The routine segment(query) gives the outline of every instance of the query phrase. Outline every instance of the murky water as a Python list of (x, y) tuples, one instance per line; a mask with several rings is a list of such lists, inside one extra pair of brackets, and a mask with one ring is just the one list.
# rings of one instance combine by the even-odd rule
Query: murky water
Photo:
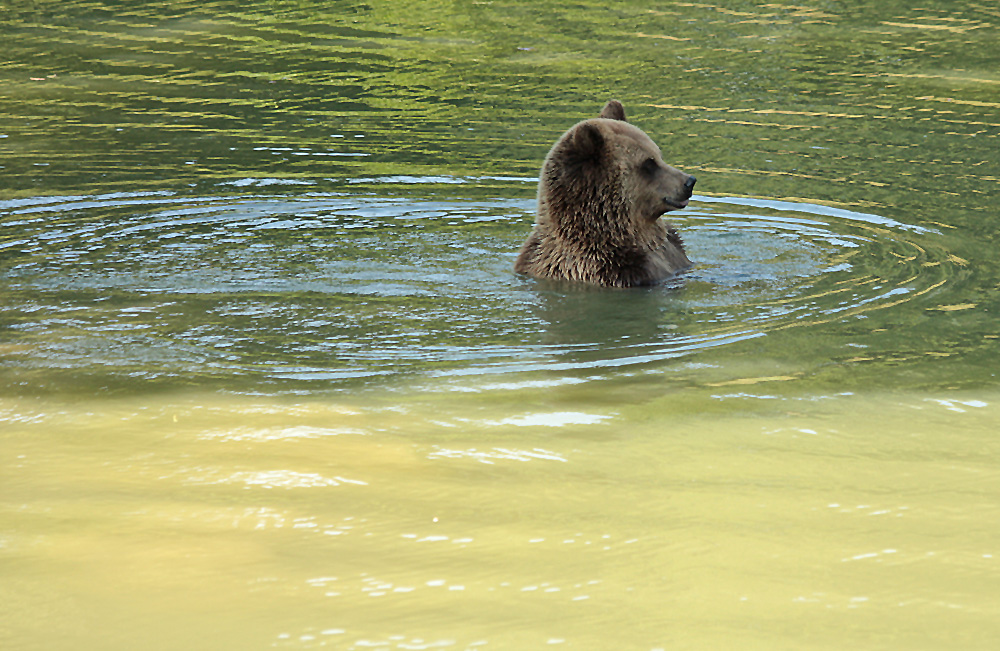
[[(0, 646), (19, 649), (474, 648), (850, 648), (993, 649), (1000, 637), (1000, 478), (998, 190), (1000, 114), (1000, 9), (988, 3), (665, 4), (334, 3), (321, 9), (294, 4), (79, 2), (11, 6), (0, 18), (0, 391)], [(672, 215), (697, 266), (660, 287), (616, 292), (540, 282), (513, 275), (510, 266), (532, 222), (536, 172), (555, 137), (616, 96), (672, 163), (700, 178), (691, 208)]]

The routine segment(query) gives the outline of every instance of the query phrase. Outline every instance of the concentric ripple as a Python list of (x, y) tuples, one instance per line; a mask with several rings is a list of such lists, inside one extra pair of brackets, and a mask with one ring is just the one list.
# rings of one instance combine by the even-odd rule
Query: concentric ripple
[[(373, 195), (347, 192), (189, 197), (165, 192), (45, 198), (4, 202), (0, 207), (3, 321), (9, 324), (3, 342), (5, 384), (44, 383), (57, 378), (110, 384), (138, 379), (194, 383), (212, 380), (333, 387), (407, 376), (456, 376), (537, 371), (612, 370), (682, 357), (793, 327), (804, 327), (899, 305), (942, 285), (963, 261), (937, 246), (938, 232), (875, 215), (807, 203), (728, 197), (697, 197), (675, 220), (697, 265), (691, 271), (657, 288), (617, 291), (542, 282), (516, 276), (510, 267), (532, 220), (533, 199), (440, 199), (422, 189), (421, 194)], [(411, 191), (422, 179), (388, 179), (363, 181)], [(425, 181), (436, 186), (474, 184), (478, 180), (433, 178)], [(509, 178), (521, 193), (529, 181)], [(256, 189), (272, 184), (258, 179)]]
[(701, 244), (702, 262), (689, 276), (689, 284), (704, 281), (713, 287), (709, 298), (691, 301), (706, 312), (706, 323), (750, 325), (768, 331), (862, 314), (895, 305), (924, 294), (946, 282), (953, 267), (965, 265), (965, 261), (950, 254), (934, 241), (940, 232), (875, 215), (808, 203), (742, 198), (702, 198), (700, 203), (716, 210), (692, 211), (684, 227)]

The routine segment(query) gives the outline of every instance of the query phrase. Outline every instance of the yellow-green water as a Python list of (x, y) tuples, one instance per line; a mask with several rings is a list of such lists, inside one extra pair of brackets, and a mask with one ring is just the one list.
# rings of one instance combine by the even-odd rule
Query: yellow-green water
[[(1000, 357), (997, 174), (1000, 167), (1000, 9), (985, 2), (660, 3), (227, 2), (111, 3), (83, 0), (0, 5), (0, 649), (995, 649), (1000, 642)], [(630, 291), (595, 290), (521, 279), (510, 268), (531, 223), (537, 169), (553, 140), (614, 96), (661, 147), (668, 163), (697, 175), (699, 194), (674, 219), (696, 266), (662, 287)]]

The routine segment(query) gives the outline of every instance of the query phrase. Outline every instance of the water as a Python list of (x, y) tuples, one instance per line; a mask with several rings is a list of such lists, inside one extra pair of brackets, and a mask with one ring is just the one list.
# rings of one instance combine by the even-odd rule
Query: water
[[(532, 5), (340, 2), (319, 9), (292, 3), (42, 3), (9, 7), (0, 21), (5, 94), (0, 99), (0, 452), (0, 646), (17, 649), (477, 648), (994, 648), (1000, 636), (998, 401), (997, 135), (1000, 131), (999, 10), (989, 3), (748, 3)], [(611, 292), (514, 276), (510, 266), (532, 222), (536, 174), (549, 145), (573, 122), (596, 113), (610, 96), (662, 147), (667, 162), (699, 177), (699, 195), (673, 219), (697, 265), (661, 287)]]

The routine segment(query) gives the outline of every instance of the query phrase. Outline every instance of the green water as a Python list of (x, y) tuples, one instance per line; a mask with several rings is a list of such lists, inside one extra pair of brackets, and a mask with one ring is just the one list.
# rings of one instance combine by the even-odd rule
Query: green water
[[(85, 1), (0, 4), (0, 647), (15, 649), (497, 648), (662, 649), (994, 649), (1000, 639), (1000, 389), (998, 143), (1000, 117), (1000, 7), (988, 2), (462, 3), (100, 3)], [(666, 161), (700, 179), (689, 209), (670, 214), (696, 267), (658, 288), (614, 292), (539, 282), (514, 275), (510, 266), (532, 223), (537, 169), (556, 137), (614, 96), (661, 147)]]

